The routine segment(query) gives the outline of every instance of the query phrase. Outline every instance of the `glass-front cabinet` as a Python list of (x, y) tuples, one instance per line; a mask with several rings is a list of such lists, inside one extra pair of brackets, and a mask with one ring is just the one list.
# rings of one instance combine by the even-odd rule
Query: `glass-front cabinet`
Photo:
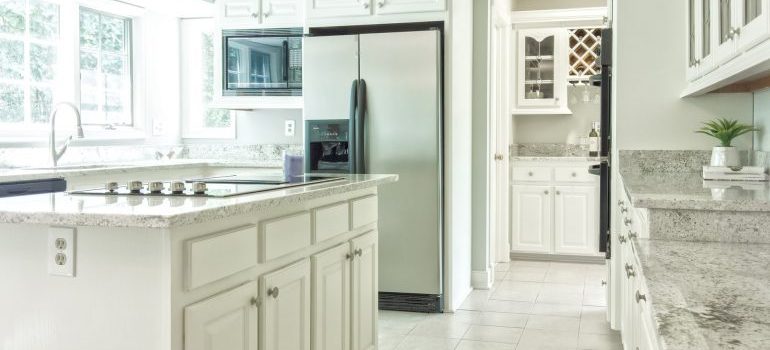
[(517, 71), (516, 104), (513, 114), (571, 114), (566, 102), (566, 78), (568, 65), (567, 56), (566, 30), (562, 28), (551, 28), (547, 29), (518, 29)]
[(687, 66), (687, 79), (692, 82), (708, 74), (742, 53), (770, 38), (770, 17), (768, 13), (770, 5), (770, 0), (687, 0), (688, 41)]

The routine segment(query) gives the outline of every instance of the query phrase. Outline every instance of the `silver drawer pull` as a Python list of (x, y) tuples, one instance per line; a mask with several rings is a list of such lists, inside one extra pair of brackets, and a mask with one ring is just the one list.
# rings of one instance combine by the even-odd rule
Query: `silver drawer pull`
[(642, 300), (647, 301), (646, 296), (647, 295), (641, 294), (637, 289), (635, 296), (636, 302), (638, 303)]
[(274, 298), (278, 298), (279, 294), (279, 289), (278, 287), (274, 287), (267, 290), (267, 294), (268, 296), (272, 296)]

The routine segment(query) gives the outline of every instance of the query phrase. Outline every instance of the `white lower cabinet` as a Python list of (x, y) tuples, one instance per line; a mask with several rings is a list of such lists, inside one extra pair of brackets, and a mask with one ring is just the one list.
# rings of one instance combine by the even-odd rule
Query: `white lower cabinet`
[(352, 350), (372, 350), (377, 348), (378, 334), (377, 327), (378, 311), (378, 240), (376, 232), (369, 232), (350, 241), (353, 254), (352, 275)]
[(186, 307), (184, 311), (185, 335), (185, 350), (258, 350), (258, 285), (256, 281), (252, 281), (236, 288), (219, 294), (210, 298)]
[(588, 186), (555, 186), (554, 191), (555, 196), (554, 205), (555, 209), (554, 244), (554, 252), (558, 254), (592, 254), (598, 245), (597, 239), (598, 217), (598, 206), (596, 188)]
[(351, 261), (354, 257), (351, 251), (349, 242), (338, 246), (315, 255), (311, 258), (312, 264), (312, 294), (313, 312), (312, 319), (314, 326), (312, 333), (313, 350), (350, 350), (351, 281)]
[(260, 291), (264, 301), (261, 307), (260, 328), (260, 349), (265, 350), (271, 349), (294, 350), (310, 350), (310, 337), (311, 333), (310, 326), (310, 262), (306, 259), (274, 272), (262, 276), (260, 280)]
[(551, 251), (551, 239), (552, 207), (551, 186), (546, 186), (514, 185), (512, 193), (512, 206), (513, 210), (512, 223), (512, 234), (511, 248), (515, 251), (540, 252), (547, 253)]
[(589, 164), (551, 165), (543, 163), (513, 165), (512, 177), (513, 183), (511, 197), (511, 250), (516, 253), (586, 255), (593, 256), (598, 255), (599, 178), (588, 173)]

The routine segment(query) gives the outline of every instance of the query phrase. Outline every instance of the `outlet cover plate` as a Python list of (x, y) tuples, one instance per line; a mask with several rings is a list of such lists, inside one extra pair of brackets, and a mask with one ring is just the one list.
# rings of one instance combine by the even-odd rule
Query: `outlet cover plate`
[(50, 227), (48, 233), (48, 247), (47, 262), (49, 275), (75, 277), (75, 272), (76, 232), (75, 228), (55, 227)]
[(295, 134), (295, 121), (293, 120), (286, 120), (285, 123), (285, 136), (290, 137), (294, 136)]

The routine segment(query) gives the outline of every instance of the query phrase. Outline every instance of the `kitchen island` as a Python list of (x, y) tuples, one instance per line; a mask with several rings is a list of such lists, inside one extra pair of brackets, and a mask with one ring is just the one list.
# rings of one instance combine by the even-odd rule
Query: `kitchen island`
[(396, 175), (350, 175), (338, 181), (223, 198), (44, 194), (0, 199), (0, 270), (4, 287), (0, 289), (0, 337), (4, 349), (214, 349), (363, 349), (377, 347), (377, 186), (398, 180)]

